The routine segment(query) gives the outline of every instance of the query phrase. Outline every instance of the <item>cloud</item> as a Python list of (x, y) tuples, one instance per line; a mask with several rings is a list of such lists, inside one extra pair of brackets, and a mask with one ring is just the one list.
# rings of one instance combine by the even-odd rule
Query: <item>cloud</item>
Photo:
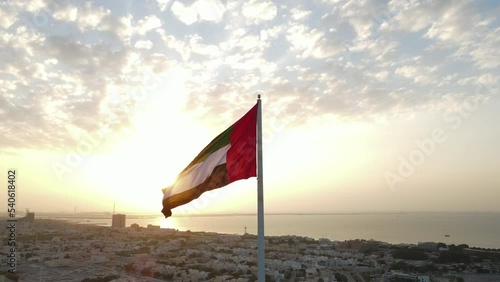
[(165, 11), (169, 5), (171, 1), (172, 0), (156, 0), (158, 4), (161, 11)]
[(67, 22), (75, 22), (78, 28), (83, 31), (91, 29), (96, 29), (105, 18), (111, 15), (111, 11), (100, 6), (96, 6), (93, 2), (86, 2), (82, 5), (77, 7), (71, 4), (65, 5), (67, 6), (62, 6), (53, 13), (52, 16), (55, 20)]
[(189, 59), (191, 52), (190, 48), (189, 48), (187, 43), (181, 40), (178, 40), (175, 36), (167, 34), (165, 30), (163, 29), (158, 29), (157, 31), (162, 39), (166, 47), (174, 50), (180, 54), (182, 59), (185, 60)]
[[(437, 38), (428, 39), (421, 37), (432, 24), (426, 14), (422, 16), (415, 31), (408, 28), (390, 29), (385, 26), (401, 13), (411, 8), (414, 2), (395, 7), (382, 2), (339, 1), (325, 16), (323, 7), (311, 7), (307, 13), (303, 13), (303, 7), (290, 5), (287, 9), (294, 11), (280, 19), (271, 16), (266, 24), (277, 32), (262, 31), (258, 35), (252, 28), (253, 23), (230, 17), (244, 11), (244, 5), (228, 4), (231, 8), (227, 21), (231, 22), (231, 28), (226, 28), (225, 40), (219, 43), (225, 66), (216, 68), (216, 73), (207, 80), (198, 80), (210, 84), (218, 84), (222, 73), (232, 73), (221, 77), (226, 81), (237, 79), (238, 89), (244, 92), (263, 91), (268, 100), (267, 104), (281, 103), (281, 109), (295, 122), (307, 122), (309, 116), (320, 116), (359, 120), (379, 120), (387, 116), (411, 114), (420, 111), (439, 111), (447, 105), (442, 99), (443, 95), (452, 95), (457, 90), (448, 88), (460, 78), (449, 64), (463, 65), (463, 61), (452, 57), (452, 50), (446, 50), (444, 55), (440, 49), (425, 49), (435, 43)], [(199, 100), (201, 84), (197, 85), (190, 95), (190, 101), (199, 101), (201, 106), (204, 100)], [(270, 77), (262, 79), (266, 63), (271, 66)], [(308, 21), (314, 18), (321, 18), (320, 26)], [(217, 95), (225, 95), (226, 84)], [(409, 38), (407, 36), (417, 31), (422, 33)], [(418, 5), (429, 5), (423, 2)], [(447, 4), (441, 9), (447, 9)]]
[(277, 7), (273, 3), (269, 1), (255, 0), (251, 0), (249, 1), (245, 1), (242, 8), (242, 15), (249, 21), (254, 24), (259, 24), (264, 22), (269, 21), (275, 18), (277, 14)]
[[(163, 54), (143, 54), (137, 49), (150, 48), (151, 40), (136, 41), (136, 49), (128, 43), (126, 38), (119, 37), (122, 45), (117, 45), (113, 38), (134, 33), (126, 24), (114, 25), (129, 17), (117, 18), (107, 10), (92, 3), (86, 2), (79, 6), (65, 5), (52, 8), (54, 19), (60, 24), (72, 25), (78, 28), (63, 33), (50, 31), (44, 34), (44, 28), (36, 29), (33, 25), (25, 26), (18, 22), (13, 25), (0, 36), (0, 52), (3, 63), (0, 67), (0, 79), (3, 83), (0, 87), (0, 117), (5, 123), (0, 129), (2, 137), (1, 148), (16, 147), (64, 149), (76, 145), (82, 134), (95, 134), (107, 130), (114, 131), (129, 127), (132, 115), (143, 98), (142, 92), (152, 85), (152, 77), (156, 79), (168, 70), (172, 65), (170, 60)], [(137, 27), (138, 33), (143, 33), (158, 26), (158, 18), (151, 16), (139, 21)], [(13, 4), (7, 8), (15, 15), (25, 12), (24, 8)], [(89, 40), (83, 35), (91, 29), (101, 40)], [(109, 37), (111, 30), (116, 31), (115, 37)], [(20, 127), (24, 130), (12, 130)]]
[(198, 21), (198, 12), (196, 7), (191, 6), (191, 7), (186, 6), (181, 2), (177, 1), (172, 5), (171, 9), (172, 13), (182, 22), (188, 25), (190, 25)]
[(310, 29), (304, 25), (293, 25), (288, 29), (286, 38), (290, 42), (292, 51), (301, 51), (300, 58), (306, 58), (311, 56), (318, 58), (326, 58), (338, 54), (344, 50), (344, 46), (339, 42), (334, 39), (334, 37), (328, 38), (323, 31), (316, 29)]
[(391, 60), (390, 56), (396, 53), (396, 51), (400, 43), (396, 41), (389, 41), (381, 37), (374, 39), (368, 39), (359, 41), (348, 50), (355, 52), (362, 52), (370, 55), (368, 61), (375, 61), (383, 65), (390, 65)]
[(438, 1), (422, 2), (419, 1), (415, 2), (409, 2), (403, 5), (391, 2), (390, 7), (392, 17), (381, 25), (381, 30), (391, 31), (424, 32), (423, 38), (436, 40), (434, 46), (442, 49), (447, 48), (457, 48), (454, 56), (460, 59), (472, 62), (481, 69), (493, 69), (499, 66), (499, 62), (493, 58), (498, 57), (499, 51), (493, 46), (498, 46), (499, 41), (498, 36), (498, 28), (492, 28), (494, 25), (494, 11), (483, 12), (479, 12), (477, 3), (469, 1)]
[[(49, 146), (60, 148), (73, 145), (82, 134), (125, 129), (151, 86), (174, 67), (185, 75), (186, 111), (216, 116), (217, 121), (238, 116), (245, 107), (255, 100), (255, 92), (263, 93), (269, 108), (267, 116), (271, 120), (286, 119), (293, 123), (306, 123), (316, 119), (377, 120), (390, 116), (442, 110), (449, 106), (453, 108), (481, 87), (486, 86), (494, 90), (499, 81), (495, 77), (498, 65), (500, 30), (493, 11), (482, 3), (469, 1), (322, 1), (303, 4), (279, 4), (269, 1), (229, 1), (201, 0), (189, 2), (160, 0), (153, 9), (123, 11), (111, 5), (101, 5), (95, 2), (72, 2), (58, 3), (34, 1), (24, 6), (15, 1), (2, 4), (0, 46), (0, 117), (4, 122), (0, 127), (3, 148), (21, 143), (26, 147)], [(46, 17), (45, 25), (30, 24), (29, 20), (43, 12)], [(25, 127), (27, 131), (5, 134), (12, 126)]]
[(215, 0), (199, 0), (189, 6), (184, 5), (181, 1), (176, 1), (172, 4), (171, 11), (179, 20), (187, 25), (190, 25), (196, 22), (201, 21), (216, 22), (220, 22), (225, 12), (225, 8), (223, 4), (219, 1)]
[(8, 6), (6, 5), (2, 5), (2, 9), (0, 9), (0, 27), (2, 27), (2, 29), (7, 29), (14, 24), (17, 20), (16, 14), (14, 11), (13, 7)]
[(500, 66), (500, 62), (498, 59), (500, 56), (500, 49), (497, 47), (500, 46), (500, 27), (483, 33), (484, 35), (475, 43), (471, 46), (470, 55), (472, 60), (476, 66), (480, 69), (496, 69)]
[(300, 21), (306, 20), (311, 16), (312, 12), (310, 11), (305, 10), (300, 7), (295, 7), (290, 10), (291, 18), (292, 16), (293, 20)]
[(134, 45), (135, 48), (142, 49), (151, 49), (153, 45), (153, 43), (151, 41), (147, 40), (138, 40)]
[(90, 31), (92, 30), (102, 32), (101, 36), (108, 36), (114, 40), (128, 42), (131, 36), (135, 33), (143, 34), (148, 31), (148, 27), (160, 21), (156, 18), (138, 20), (136, 30), (132, 27), (132, 16), (119, 16), (112, 14), (110, 10), (102, 7), (92, 2), (86, 2), (78, 6), (70, 2), (62, 2), (54, 7), (44, 9), (44, 16), (48, 18), (49, 14), (56, 22), (56, 26), (65, 26), (71, 31), (73, 27), (80, 32)]
[[(384, 2), (380, 1), (363, 1), (351, 0), (341, 4), (340, 3), (341, 7), (336, 13), (341, 20), (346, 22), (350, 24), (353, 28), (357, 35), (359, 39), (365, 39), (369, 37), (372, 33), (375, 25), (380, 20), (379, 18), (382, 13), (387, 10), (387, 6)], [(336, 4), (333, 6), (337, 6), (340, 4)]]
[(399, 67), (395, 70), (395, 74), (409, 79), (418, 84), (432, 84), (437, 83), (437, 79), (433, 75), (436, 71), (438, 69), (436, 65), (432, 67), (415, 64), (416, 65), (407, 65)]
[(381, 24), (381, 29), (386, 30), (400, 30), (410, 32), (417, 32), (427, 28), (439, 17), (445, 13), (449, 6), (460, 5), (459, 1), (452, 3), (449, 1), (430, 1), (425, 3), (420, 1), (410, 2), (403, 2), (391, 1), (386, 10), (381, 13), (384, 20)]
[(148, 32), (154, 29), (161, 27), (162, 24), (159, 18), (153, 15), (154, 16), (147, 16), (137, 22), (136, 31), (137, 29), (138, 34), (143, 35)]
[(458, 80), (457, 84), (464, 86), (470, 85), (479, 86), (485, 85), (486, 86), (492, 86), (497, 85), (500, 81), (500, 77), (496, 76), (491, 73), (485, 73), (485, 74), (474, 76), (472, 76)]

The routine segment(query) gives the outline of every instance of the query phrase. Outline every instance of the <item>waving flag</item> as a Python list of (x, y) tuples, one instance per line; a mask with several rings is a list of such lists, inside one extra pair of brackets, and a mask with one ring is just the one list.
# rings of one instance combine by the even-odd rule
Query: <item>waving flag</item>
[(172, 215), (171, 209), (189, 202), (197, 198), (203, 193), (226, 185), (237, 180), (245, 179), (256, 176), (256, 145), (257, 141), (256, 136), (258, 105), (257, 103), (252, 109), (236, 122), (210, 142), (178, 176), (176, 182), (171, 186), (163, 189), (163, 206), (162, 213), (167, 217)]

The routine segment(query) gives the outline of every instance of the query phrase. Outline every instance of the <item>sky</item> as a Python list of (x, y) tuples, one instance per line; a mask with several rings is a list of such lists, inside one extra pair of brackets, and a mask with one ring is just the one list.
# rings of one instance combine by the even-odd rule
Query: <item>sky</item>
[[(129, 213), (161, 213), (162, 188), (169, 186), (181, 170), (216, 136), (237, 120), (256, 103), (257, 94), (262, 94), (265, 209), (266, 213), (302, 213), (386, 211), (500, 211), (500, 126), (499, 68), (500, 64), (499, 1), (368, 1), (350, 0), (275, 1), (197, 0), (98, 1), (36, 0), (28, 4), (21, 1), (0, 1), (0, 175), (6, 188), (8, 170), (16, 170), (16, 207), (20, 212), (27, 208), (36, 212), (85, 212), (100, 211)], [(174, 214), (255, 213), (257, 205), (256, 178), (250, 178), (204, 194), (197, 200), (173, 210)]]

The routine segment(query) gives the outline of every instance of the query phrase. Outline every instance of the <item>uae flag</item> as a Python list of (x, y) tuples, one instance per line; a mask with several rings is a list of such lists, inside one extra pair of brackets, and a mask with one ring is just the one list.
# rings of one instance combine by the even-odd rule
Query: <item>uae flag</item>
[(178, 176), (174, 184), (162, 190), (164, 194), (163, 199), (163, 206), (162, 213), (167, 217), (172, 215), (171, 209), (187, 203), (199, 197), (203, 193), (218, 188), (222, 187), (232, 182), (243, 179), (256, 176), (256, 136), (258, 103), (253, 108), (237, 121), (208, 144)]

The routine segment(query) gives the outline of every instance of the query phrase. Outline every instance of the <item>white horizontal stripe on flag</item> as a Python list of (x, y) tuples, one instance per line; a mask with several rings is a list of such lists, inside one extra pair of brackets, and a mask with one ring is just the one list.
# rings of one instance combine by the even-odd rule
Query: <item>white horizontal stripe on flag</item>
[(180, 175), (175, 183), (170, 187), (166, 189), (163, 199), (167, 198), (174, 195), (179, 194), (199, 185), (205, 181), (211, 174), (214, 168), (219, 165), (226, 163), (226, 159), (227, 153), (231, 145), (229, 144), (224, 147), (218, 150), (211, 154), (202, 162), (192, 166), (191, 168), (184, 172)]

